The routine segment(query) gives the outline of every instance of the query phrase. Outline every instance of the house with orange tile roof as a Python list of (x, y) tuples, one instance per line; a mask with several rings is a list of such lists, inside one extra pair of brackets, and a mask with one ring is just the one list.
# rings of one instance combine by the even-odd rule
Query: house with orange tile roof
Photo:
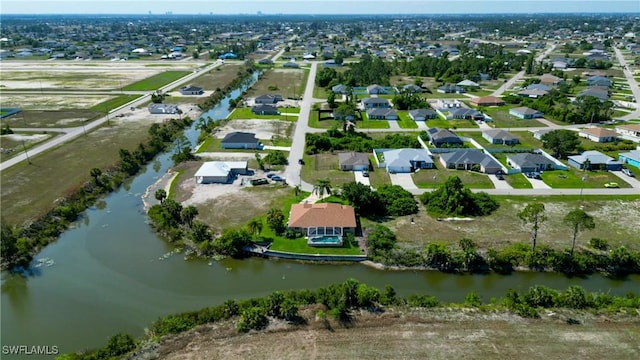
[(617, 141), (619, 134), (611, 130), (605, 128), (597, 127), (593, 127), (591, 128), (587, 128), (583, 129), (579, 132), (579, 136), (586, 138), (592, 141), (601, 143)]
[(354, 208), (347, 205), (332, 203), (317, 203), (315, 204), (293, 204), (290, 211), (288, 224), (288, 228), (300, 232), (308, 237), (308, 244), (318, 246), (342, 246), (342, 238), (347, 233), (355, 233), (357, 223)]

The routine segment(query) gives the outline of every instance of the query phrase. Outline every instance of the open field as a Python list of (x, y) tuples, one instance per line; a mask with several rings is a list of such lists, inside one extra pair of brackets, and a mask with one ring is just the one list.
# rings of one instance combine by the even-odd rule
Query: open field
[(67, 110), (55, 111), (33, 110), (28, 110), (0, 120), (0, 124), (4, 127), (7, 123), (11, 128), (52, 128), (53, 131), (57, 128), (74, 127), (80, 126), (85, 122), (99, 117), (104, 116), (104, 112), (88, 110)]
[(197, 77), (190, 82), (191, 85), (203, 88), (205, 91), (210, 90), (223, 89), (235, 79), (238, 77), (238, 73), (242, 68), (238, 65), (242, 65), (240, 63), (226, 62), (226, 63), (212, 70)]
[[(569, 166), (569, 170), (565, 171), (561, 170), (546, 171), (541, 174), (543, 181), (548, 185), (554, 188), (604, 188), (604, 185), (609, 182), (617, 182), (621, 188), (630, 188), (629, 184), (623, 181), (616, 176), (607, 171), (589, 171), (585, 172)], [(584, 176), (584, 182), (581, 180)]]
[[(439, 221), (427, 214), (422, 206), (419, 213), (412, 216), (415, 224), (411, 224), (409, 216), (397, 218), (383, 224), (394, 230), (400, 242), (407, 245), (415, 246), (421, 249), (429, 243), (441, 241), (455, 248), (460, 238), (467, 237), (476, 242), (481, 249), (506, 246), (515, 242), (531, 242), (530, 227), (524, 225), (516, 214), (530, 202), (540, 201), (544, 203), (548, 220), (542, 224), (538, 238), (538, 245), (546, 245), (558, 249), (563, 249), (571, 246), (572, 230), (561, 222), (567, 213), (580, 205), (579, 197), (496, 197), (500, 203), (500, 208), (490, 216), (475, 218), (470, 221)], [(608, 240), (611, 247), (623, 245), (636, 250), (640, 250), (640, 239), (637, 234), (637, 223), (627, 219), (640, 219), (640, 200), (628, 200), (585, 198), (582, 204), (584, 210), (595, 218), (596, 229), (582, 232), (578, 235), (577, 246), (581, 247), (588, 244), (589, 239), (596, 237)]]
[(49, 140), (59, 135), (60, 133), (51, 132), (46, 134), (26, 133), (19, 134), (19, 133), (4, 135), (0, 136), (0, 161), (4, 161), (16, 155), (22, 153), (26, 150), (28, 155), (29, 149), (36, 145)]
[(249, 107), (244, 107), (242, 108), (237, 108), (232, 111), (227, 118), (230, 119), (273, 119), (289, 121), (297, 121), (297, 115), (288, 115), (291, 114), (299, 114), (299, 108), (277, 108), (282, 113), (279, 115), (257, 115), (253, 113)]
[[(236, 322), (230, 321), (200, 326), (182, 334), (168, 337), (135, 359), (160, 358), (172, 360), (197, 358), (258, 359), (274, 358), (283, 359), (462, 359), (562, 359), (574, 357), (587, 360), (638, 358), (640, 351), (636, 341), (640, 334), (640, 327), (635, 319), (617, 319), (561, 310), (543, 314), (542, 319), (525, 319), (503, 312), (485, 312), (469, 309), (436, 308), (431, 309), (389, 308), (379, 313), (355, 311), (352, 321), (345, 324), (328, 317), (326, 321), (316, 316), (317, 312), (324, 309), (321, 305), (301, 309), (300, 313), (306, 320), (306, 325), (294, 325), (272, 320), (265, 331), (239, 334), (235, 328)], [(582, 325), (567, 325), (567, 318), (579, 319)]]
[[(89, 172), (92, 167), (104, 168), (115, 164), (119, 158), (118, 152), (120, 148), (132, 150), (147, 137), (148, 128), (153, 122), (166, 120), (167, 116), (150, 115), (146, 109), (140, 109), (121, 118), (115, 118), (110, 121), (110, 125), (104, 125), (98, 129), (58, 147), (32, 158), (32, 165), (22, 162), (0, 172), (1, 192), (1, 211), (4, 219), (13, 224), (22, 224), (39, 216), (50, 209), (56, 200), (90, 179)], [(186, 112), (185, 115), (196, 115)]]
[(119, 95), (104, 95), (76, 94), (72, 95), (68, 94), (15, 94), (4, 92), (2, 95), (2, 107), (16, 107), (25, 110), (47, 110), (78, 109), (88, 109), (104, 102), (116, 99)]
[(355, 179), (352, 171), (343, 171), (339, 170), (337, 153), (324, 153), (322, 154), (310, 155), (304, 154), (303, 158), (305, 162), (305, 166), (302, 166), (301, 176), (302, 180), (311, 184), (316, 183), (318, 179), (330, 178), (332, 187), (338, 187), (346, 183), (355, 181)]
[(298, 69), (268, 69), (248, 92), (246, 97), (253, 97), (265, 94), (278, 94), (285, 98), (298, 98), (302, 97), (308, 76), (308, 70)]
[(166, 71), (159, 74), (156, 74), (148, 78), (135, 82), (123, 87), (122, 90), (127, 91), (150, 91), (158, 89), (179, 79), (192, 73), (189, 71)]

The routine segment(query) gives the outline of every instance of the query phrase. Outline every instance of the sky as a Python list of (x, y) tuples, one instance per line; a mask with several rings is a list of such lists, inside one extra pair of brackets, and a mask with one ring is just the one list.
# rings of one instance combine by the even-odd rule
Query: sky
[(560, 0), (556, 1), (542, 0), (492, 0), (488, 1), (474, 0), (415, 0), (411, 1), (399, 0), (228, 0), (130, 0), (126, 1), (116, 0), (107, 1), (101, 0), (2, 0), (0, 4), (0, 15), (5, 14), (149, 14), (162, 14), (169, 12), (176, 14), (253, 14), (259, 12), (266, 14), (419, 14), (480, 13), (594, 13), (609, 12), (636, 13), (640, 12), (640, 0)]

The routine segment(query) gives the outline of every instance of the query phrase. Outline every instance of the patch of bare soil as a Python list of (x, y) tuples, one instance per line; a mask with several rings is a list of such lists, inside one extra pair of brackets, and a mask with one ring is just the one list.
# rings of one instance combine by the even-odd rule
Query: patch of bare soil
[[(381, 313), (357, 312), (349, 323), (341, 323), (329, 318), (316, 317), (319, 306), (301, 311), (307, 325), (292, 325), (271, 319), (269, 327), (265, 331), (237, 334), (234, 321), (203, 325), (185, 333), (165, 338), (159, 343), (149, 345), (128, 359), (152, 359), (463, 359), (564, 359), (569, 358), (592, 359), (631, 359), (640, 357), (640, 344), (636, 341), (640, 336), (640, 321), (634, 318), (616, 319), (579, 313), (547, 313), (537, 320), (523, 319), (511, 314), (496, 312), (482, 312), (472, 309), (390, 309)], [(579, 320), (580, 325), (567, 325), (568, 317)]]

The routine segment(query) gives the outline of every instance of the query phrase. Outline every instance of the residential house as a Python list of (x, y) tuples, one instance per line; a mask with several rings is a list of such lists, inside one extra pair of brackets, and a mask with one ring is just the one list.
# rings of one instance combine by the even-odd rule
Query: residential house
[(376, 94), (388, 94), (388, 91), (383, 87), (379, 85), (375, 84), (374, 85), (370, 85), (366, 87), (367, 94), (371, 94), (369, 95)]
[(477, 106), (500, 106), (505, 105), (505, 101), (503, 99), (493, 96), (485, 96), (481, 97), (476, 97), (470, 100), (470, 103)]
[(190, 85), (180, 88), (180, 93), (183, 95), (202, 95), (204, 92), (202, 88), (195, 86)]
[(447, 116), (447, 119), (467, 119), (479, 121), (485, 118), (484, 114), (477, 110), (468, 108), (457, 108), (449, 110), (449, 116)]
[(612, 142), (618, 139), (619, 134), (614, 131), (605, 128), (597, 127), (593, 127), (591, 128), (587, 128), (583, 129), (579, 132), (579, 136), (583, 137), (595, 142), (601, 143)]
[(527, 89), (520, 91), (517, 93), (519, 96), (532, 98), (536, 98), (536, 99), (544, 96), (548, 94), (549, 92), (544, 90), (534, 89)]
[(613, 82), (609, 79), (603, 76), (592, 76), (588, 78), (587, 78), (586, 82), (587, 86), (596, 86), (611, 87), (612, 83)]
[(544, 91), (549, 92), (553, 89), (552, 87), (547, 85), (538, 83), (539, 84), (531, 84), (524, 88), (527, 90), (540, 90)]
[(280, 95), (267, 94), (263, 94), (263, 95), (258, 96), (254, 99), (255, 104), (275, 104), (278, 102), (283, 101), (283, 97)]
[(349, 94), (349, 87), (343, 84), (339, 84), (332, 87), (332, 91), (336, 94), (341, 94), (346, 95), (344, 94)]
[(414, 84), (407, 84), (402, 87), (402, 91), (408, 92), (411, 93), (422, 93), (423, 91), (423, 89), (421, 87)]
[(221, 140), (221, 147), (224, 149), (261, 149), (262, 145), (259, 139), (256, 138), (255, 134), (251, 133), (243, 132), (233, 132), (228, 134)]
[(508, 131), (500, 129), (492, 129), (483, 131), (482, 136), (489, 142), (493, 144), (515, 145), (519, 143), (519, 139)]
[(532, 153), (508, 153), (507, 156), (507, 164), (513, 168), (518, 169), (523, 173), (542, 171), (554, 169), (556, 164), (551, 160), (544, 156), (540, 154)]
[(586, 151), (579, 155), (569, 156), (568, 161), (569, 165), (573, 166), (579, 169), (594, 170), (598, 170), (599, 169), (616, 171), (617, 170), (621, 170), (622, 166), (622, 162), (618, 161), (613, 158), (601, 153), (597, 151)]
[(635, 167), (640, 169), (640, 147), (639, 147), (635, 150), (633, 150), (629, 152), (619, 154), (619, 161), (625, 164), (631, 165)]
[(442, 86), (438, 87), (437, 92), (442, 93), (464, 93), (467, 91), (462, 87), (457, 85), (451, 84), (447, 84)]
[(627, 125), (620, 125), (615, 128), (615, 131), (622, 135), (626, 136), (630, 136), (638, 138), (640, 138), (640, 124), (631, 124)]
[(431, 169), (434, 165), (431, 156), (423, 149), (416, 149), (406, 148), (404, 149), (398, 149), (388, 150), (383, 152), (384, 162), (386, 164), (386, 168), (389, 173), (409, 173), (419, 169)]
[(238, 175), (244, 175), (248, 174), (248, 165), (246, 161), (210, 161), (208, 162), (204, 162), (194, 175), (197, 184), (222, 183), (230, 183)]
[(270, 105), (256, 105), (251, 107), (252, 114), (253, 113), (257, 115), (279, 115), (280, 113), (277, 107)]
[(456, 84), (458, 86), (466, 88), (479, 88), (480, 86), (479, 84), (473, 81), (469, 80), (463, 80)]
[(373, 97), (375, 98), (368, 98), (362, 99), (362, 102), (364, 109), (387, 108), (390, 108), (391, 106), (388, 100), (383, 98)]
[(354, 152), (343, 152), (338, 154), (339, 168), (343, 171), (357, 171), (368, 170), (370, 166), (369, 155), (368, 153)]
[[(331, 236), (338, 237), (339, 241), (347, 233), (354, 233), (357, 226), (356, 218), (354, 208), (350, 206), (334, 203), (319, 203), (311, 204), (306, 203), (302, 204), (294, 204), (291, 206), (288, 223), (288, 228), (303, 234), (310, 239), (320, 237)], [(334, 243), (331, 245), (341, 245), (341, 240), (338, 244)]]
[(577, 98), (578, 97), (590, 96), (598, 98), (601, 102), (607, 101), (609, 98), (609, 91), (607, 87), (593, 86), (592, 86), (583, 90), (577, 94)]
[(392, 109), (386, 108), (374, 108), (372, 109), (368, 109), (366, 113), (367, 113), (367, 117), (371, 120), (398, 120), (398, 116), (396, 111)]
[(532, 119), (539, 118), (543, 117), (543, 116), (542, 112), (526, 107), (516, 107), (518, 108), (514, 108), (510, 109), (509, 114), (517, 117), (521, 119)]
[(298, 68), (300, 67), (299, 64), (293, 61), (287, 61), (289, 62), (285, 62), (283, 65), (284, 68)]
[(532, 131), (533, 137), (539, 140), (541, 140), (544, 135), (552, 131), (554, 131), (554, 129), (550, 128), (546, 128), (544, 129), (543, 129)]
[(501, 165), (495, 161), (492, 157), (482, 152), (475, 149), (465, 149), (452, 152), (440, 154), (440, 162), (447, 168), (451, 169), (480, 171), (489, 174), (495, 174), (502, 169)]
[(557, 85), (561, 84), (564, 80), (562, 78), (549, 74), (545, 74), (539, 77), (540, 81), (541, 84), (550, 85)]
[(218, 56), (218, 59), (224, 59), (222, 60), (231, 59), (237, 59), (238, 56), (236, 54), (229, 52), (222, 54)]
[(463, 145), (463, 141), (453, 132), (447, 129), (431, 128), (427, 130), (430, 139), (429, 140), (432, 145), (436, 147), (460, 147)]
[(410, 118), (415, 121), (425, 121), (428, 119), (433, 119), (437, 118), (437, 113), (432, 109), (413, 109), (415, 110), (410, 110), (408, 113)]
[(177, 114), (179, 109), (177, 105), (171, 104), (165, 104), (153, 103), (148, 106), (149, 113), (154, 114)]

